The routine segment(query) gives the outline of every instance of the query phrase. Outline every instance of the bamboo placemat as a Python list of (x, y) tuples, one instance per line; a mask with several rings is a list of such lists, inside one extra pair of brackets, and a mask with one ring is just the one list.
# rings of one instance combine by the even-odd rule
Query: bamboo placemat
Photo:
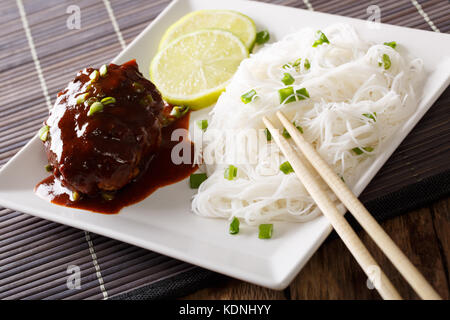
[[(47, 108), (53, 104), (57, 92), (70, 81), (79, 69), (89, 65), (97, 66), (109, 61), (129, 43), (169, 4), (168, 0), (153, 1), (83, 0), (77, 2), (58, 0), (0, 0), (0, 97), (0, 166), (4, 165), (37, 131), (48, 114)], [(0, 299), (104, 299), (147, 285), (152, 293), (143, 296), (154, 298), (186, 293), (198, 283), (207, 279), (210, 273), (192, 265), (108, 238), (55, 223), (0, 207)], [(414, 192), (418, 193), (417, 201), (410, 201), (413, 207), (449, 192), (450, 154), (450, 92), (448, 88), (386, 164), (362, 195), (363, 201), (373, 206), (395, 203), (395, 199)], [(369, 16), (366, 10), (369, 5), (377, 5), (381, 11), (381, 22), (439, 32), (450, 32), (450, 4), (444, 0), (420, 1), (335, 1), (316, 0), (292, 1), (280, 0), (267, 2), (364, 19)], [(67, 7), (75, 3), (81, 10), (81, 29), (67, 29)], [(67, 268), (71, 265), (79, 266), (81, 274), (81, 289), (71, 290), (67, 288)], [(433, 192), (424, 197), (420, 197), (423, 186), (434, 186)], [(391, 212), (399, 213), (409, 208), (403, 205)]]

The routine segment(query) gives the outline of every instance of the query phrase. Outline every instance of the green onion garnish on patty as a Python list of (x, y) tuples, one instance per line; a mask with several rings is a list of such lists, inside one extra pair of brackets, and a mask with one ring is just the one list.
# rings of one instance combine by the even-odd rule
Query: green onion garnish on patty
[(250, 103), (253, 99), (253, 97), (257, 94), (255, 90), (251, 90), (241, 96), (241, 101), (245, 104), (246, 104)]
[(259, 227), (259, 238), (262, 239), (269, 239), (272, 237), (273, 229), (273, 224), (260, 224)]
[(229, 229), (229, 233), (235, 235), (233, 234), (237, 234), (239, 231), (240, 222), (238, 218), (237, 217), (233, 217), (232, 222), (230, 224)]
[(102, 112), (104, 107), (102, 103), (97, 101), (98, 102), (95, 102), (91, 105), (89, 110), (87, 114), (88, 116), (92, 116), (94, 114), (98, 112)]
[(99, 73), (97, 70), (95, 70), (90, 74), (89, 78), (90, 78), (92, 82), (94, 82), (99, 79), (100, 74)]
[(116, 99), (113, 97), (107, 97), (103, 98), (100, 102), (104, 105), (107, 105), (112, 103), (116, 103)]
[(286, 162), (282, 163), (279, 168), (280, 168), (280, 172), (281, 171), (285, 174), (293, 173), (294, 171), (291, 165), (287, 160)]
[(39, 130), (39, 138), (43, 141), (45, 142), (48, 138), (49, 134), (49, 126), (45, 125)]
[(237, 167), (231, 165), (225, 170), (224, 174), (224, 178), (228, 180), (233, 180), (237, 175)]
[(196, 174), (191, 174), (190, 177), (190, 188), (193, 189), (198, 189), (202, 182), (203, 183), (207, 178), (207, 177), (206, 173), (198, 173)]
[(105, 64), (101, 66), (99, 70), (100, 75), (101, 77), (105, 77), (107, 74), (107, 67)]
[(270, 35), (268, 31), (266, 30), (264, 30), (257, 33), (256, 36), (255, 42), (260, 45), (265, 43), (269, 41), (270, 39)]
[(79, 95), (77, 98), (77, 104), (81, 104), (85, 102), (86, 99), (89, 94), (90, 93), (86, 93)]

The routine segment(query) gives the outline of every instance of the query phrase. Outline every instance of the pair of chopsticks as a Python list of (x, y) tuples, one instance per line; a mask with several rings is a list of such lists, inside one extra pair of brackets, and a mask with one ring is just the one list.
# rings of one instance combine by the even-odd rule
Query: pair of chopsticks
[[(358, 199), (341, 179), (321, 157), (318, 153), (303, 137), (299, 130), (293, 126), (281, 112), (277, 112), (278, 118), (304, 156), (339, 199), (353, 215), (363, 228), (380, 248), (416, 292), (423, 299), (442, 299), (438, 294), (381, 227)], [(320, 184), (315, 174), (308, 169), (307, 164), (299, 156), (289, 143), (265, 116), (263, 121), (277, 144), (290, 163), (297, 176), (324, 215), (328, 220), (374, 285), (383, 299), (402, 299), (398, 292), (376, 262), (362, 242)], [(374, 269), (378, 271), (374, 277)]]

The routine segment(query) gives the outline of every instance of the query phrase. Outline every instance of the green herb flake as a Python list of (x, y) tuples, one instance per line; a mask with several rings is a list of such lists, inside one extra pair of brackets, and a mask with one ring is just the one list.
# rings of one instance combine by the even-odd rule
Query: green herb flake
[(310, 64), (309, 60), (306, 58), (305, 57), (304, 68), (307, 70), (309, 70), (311, 65)]
[(325, 34), (321, 31), (319, 31), (321, 30), (317, 31), (318, 39), (313, 43), (312, 47), (316, 47), (325, 43), (330, 43), (328, 39)]
[(382, 66), (383, 65), (385, 70), (388, 70), (391, 66), (391, 62), (390, 58), (387, 54), (383, 54), (382, 58), (383, 62), (384, 63), (379, 62), (379, 66)]
[(199, 120), (195, 123), (197, 123), (197, 125), (201, 130), (206, 131), (206, 130), (208, 126), (208, 120)]
[(232, 222), (230, 224), (229, 229), (229, 233), (233, 235), (238, 233), (239, 231), (240, 222), (238, 218), (237, 217), (233, 217)]
[(267, 141), (271, 141), (272, 140), (272, 136), (268, 128), (265, 128), (264, 132), (266, 136)]
[(282, 163), (279, 168), (280, 168), (280, 172), (281, 171), (285, 174), (289, 174), (294, 172), (294, 171), (291, 165), (287, 160), (286, 162)]
[(224, 174), (224, 178), (231, 181), (232, 180), (237, 176), (237, 167), (231, 165), (225, 170)]
[(241, 101), (245, 104), (247, 104), (251, 102), (256, 95), (257, 94), (255, 90), (253, 89), (245, 93), (241, 96)]
[(107, 74), (107, 70), (108, 72), (106, 64), (105, 64), (101, 66), (99, 70), (99, 72), (101, 77), (105, 77)]
[(104, 107), (102, 103), (100, 102), (94, 102), (90, 107), (90, 108), (87, 114), (89, 116), (91, 116), (96, 113), (101, 112), (102, 112)]
[(257, 33), (256, 36), (255, 42), (259, 45), (261, 45), (269, 41), (270, 39), (270, 35), (268, 31), (266, 30), (264, 30)]
[(295, 81), (295, 79), (291, 76), (292, 75), (288, 73), (284, 73), (283, 78), (281, 80), (285, 85), (289, 85), (294, 83)]
[(39, 131), (38, 133), (40, 140), (44, 141), (44, 142), (48, 139), (49, 133), (49, 129), (50, 129), (48, 125), (44, 125)]
[(294, 102), (296, 101), (294, 93), (294, 90), (292, 86), (288, 86), (290, 87), (283, 88), (278, 90), (280, 100), (280, 104), (285, 104), (289, 103)]
[(397, 42), (393, 41), (391, 42), (384, 42), (384, 45), (392, 47), (394, 49), (396, 49), (397, 44), (395, 43)]
[[(351, 150), (357, 155), (362, 155), (364, 152), (358, 147), (354, 148)], [(368, 152), (372, 152), (374, 149), (371, 147), (363, 147), (362, 149)]]
[(259, 238), (262, 239), (269, 239), (272, 237), (273, 229), (273, 224), (260, 224), (259, 227)]
[(113, 97), (107, 97), (103, 98), (100, 102), (104, 105), (106, 105), (116, 103), (116, 99)]
[(369, 113), (364, 113), (363, 116), (374, 121), (375, 123), (376, 121), (376, 117), (375, 119), (376, 113), (371, 114)]
[(299, 101), (300, 100), (305, 100), (306, 98), (310, 98), (309, 92), (308, 92), (306, 88), (302, 88), (297, 90), (296, 91), (296, 95)]

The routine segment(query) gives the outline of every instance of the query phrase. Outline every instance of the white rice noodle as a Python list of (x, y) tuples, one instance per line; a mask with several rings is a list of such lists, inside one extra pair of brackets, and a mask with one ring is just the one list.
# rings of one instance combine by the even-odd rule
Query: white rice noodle
[[(361, 174), (361, 170), (369, 164), (402, 122), (406, 120), (415, 110), (415, 86), (422, 73), (422, 62), (418, 59), (413, 59), (386, 45), (370, 43), (360, 38), (353, 28), (339, 23), (323, 30), (331, 43), (311, 47), (317, 37), (316, 30), (305, 28), (276, 43), (264, 47), (243, 62), (210, 114), (209, 126), (203, 137), (203, 159), (210, 159), (204, 167), (209, 177), (200, 187), (192, 202), (192, 210), (198, 215), (211, 217), (230, 218), (234, 216), (245, 219), (248, 224), (256, 224), (276, 220), (308, 221), (320, 213), (301, 183), (294, 174), (285, 174), (277, 168), (286, 160), (273, 141), (245, 139), (236, 139), (237, 133), (249, 130), (263, 130), (262, 115), (273, 119), (276, 111), (281, 110), (294, 122), (302, 127), (306, 138), (345, 181), (349, 186), (353, 186)], [(286, 104), (280, 104), (278, 90), (286, 86), (280, 80), (287, 71), (295, 78), (294, 89), (306, 88), (311, 98)], [(224, 171), (231, 164), (238, 168), (238, 176), (232, 182), (224, 178)], [(245, 104), (241, 101), (241, 95), (253, 89), (258, 93), (251, 103)], [(294, 62), (299, 58), (303, 59), (299, 67), (283, 69), (283, 65)], [(382, 55), (389, 55), (391, 67), (385, 71)], [(229, 155), (238, 153), (240, 161), (230, 159)], [(363, 155), (356, 155), (352, 148), (361, 148)], [(306, 58), (310, 64), (309, 70), (303, 65)], [(362, 114), (374, 115), (375, 120)], [(235, 138), (231, 143), (228, 132)], [(267, 170), (270, 166), (276, 170)]]

